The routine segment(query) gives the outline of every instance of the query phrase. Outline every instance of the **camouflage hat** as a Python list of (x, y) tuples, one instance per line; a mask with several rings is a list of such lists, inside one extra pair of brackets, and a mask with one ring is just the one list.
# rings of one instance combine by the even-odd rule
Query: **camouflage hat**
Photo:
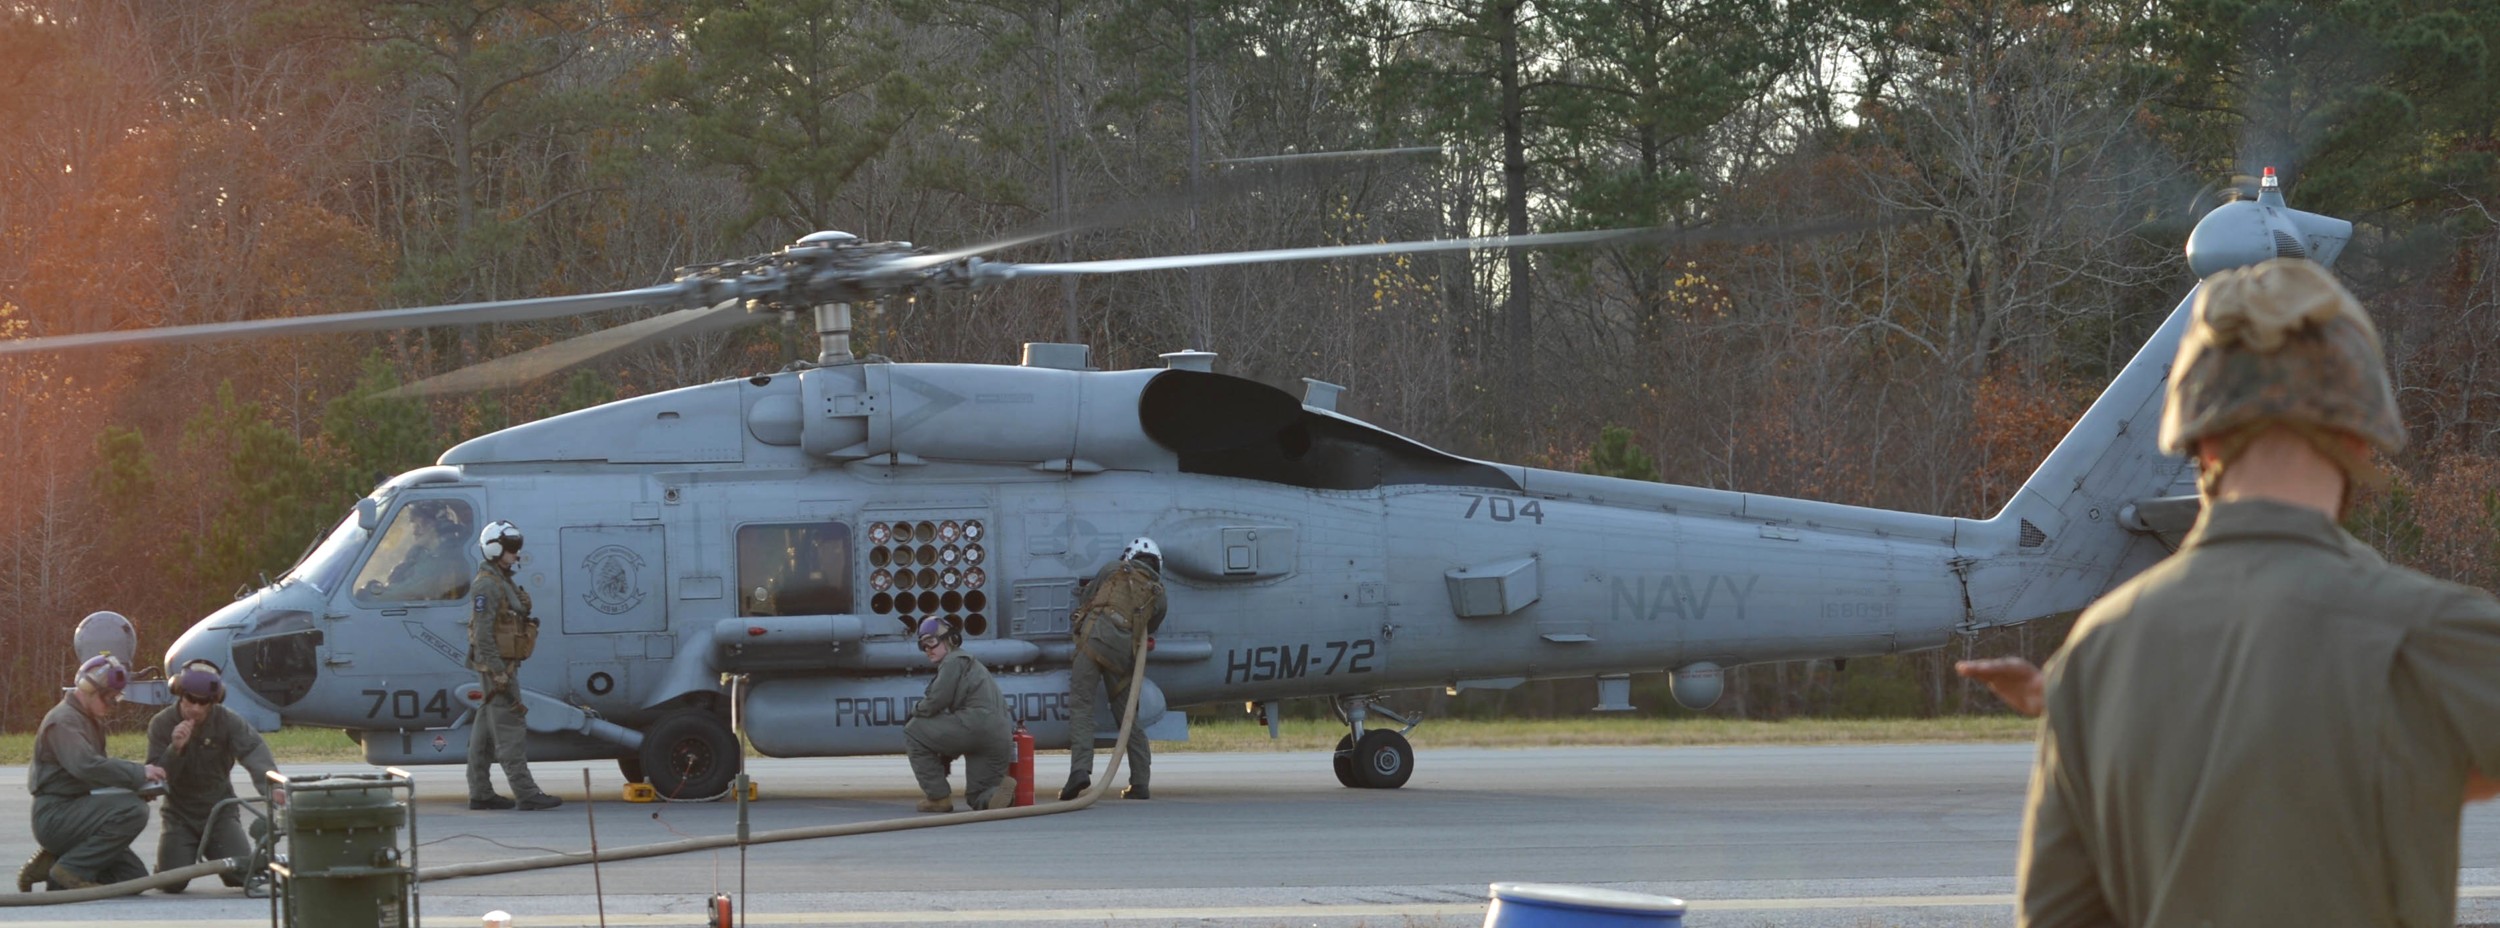
[(2165, 453), (2191, 455), (2198, 439), (2220, 436), (2262, 421), (2349, 433), (2390, 455), (2402, 449), (2408, 440), (2398, 414), (2377, 330), (2356, 299), (2322, 267), (2305, 259), (2279, 258), (2214, 274), (2202, 282), (2171, 373), (2159, 440)]

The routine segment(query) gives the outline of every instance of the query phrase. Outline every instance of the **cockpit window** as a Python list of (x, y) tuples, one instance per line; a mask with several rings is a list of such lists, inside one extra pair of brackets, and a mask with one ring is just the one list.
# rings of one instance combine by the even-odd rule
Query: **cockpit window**
[(738, 529), (737, 542), (740, 616), (813, 615), (850, 614), (854, 609), (851, 575), (851, 539), (849, 526), (839, 523), (747, 525)]
[(456, 499), (420, 499), (398, 509), (354, 583), (355, 597), (359, 603), (432, 602), (464, 598), (481, 556), (476, 553), (473, 540), (477, 532), (469, 503)]
[(359, 525), (356, 514), (352, 512), (289, 572), (287, 578), (307, 582), (325, 594), (334, 592), (370, 534)]

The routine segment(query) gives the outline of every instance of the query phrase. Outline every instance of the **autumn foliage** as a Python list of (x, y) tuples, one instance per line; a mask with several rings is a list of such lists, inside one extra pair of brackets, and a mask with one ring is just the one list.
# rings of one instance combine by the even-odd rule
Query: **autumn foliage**
[[(1700, 234), (1518, 257), (1493, 249), (1005, 285), (860, 307), (857, 347), (901, 360), (1009, 362), (1022, 341), (1085, 341), (1102, 368), (1145, 366), (1183, 346), (1220, 352), (1220, 369), (1299, 391), (1302, 376), (1346, 386), (1342, 410), (1466, 455), (1951, 515), (1987, 515), (2003, 503), (2190, 285), (2178, 245), (2230, 176), (2280, 165), (2297, 204), (2360, 223), (2339, 270), (2378, 316), (2415, 440), (2355, 529), (2401, 561), (2466, 583), (2500, 585), (2500, 217), (2500, 81), (2469, 50), (2500, 43), (2488, 3), (2270, 4), (2242, 22), (2243, 5), (1936, 1), (1828, 5), (1555, 0), (1528, 3), (1172, 4), (682, 0), (363, 3), (346, 0), (217, 0), (155, 5), (59, 0), (0, 8), (0, 338), (614, 290), (655, 282), (679, 266), (764, 252), (823, 228), (952, 248), (1085, 217), (1104, 221), (994, 256), (1049, 261), (1651, 225)], [(380, 399), (387, 388), (622, 322), (621, 314), (547, 322), (0, 357), (0, 725), (28, 725), (67, 671), (69, 624), (107, 607), (137, 618), (149, 648), (292, 560), (374, 484), (471, 436), (613, 398), (779, 368), (816, 351), (805, 325), (767, 325), (662, 344), (504, 392), (417, 402)], [(1725, 712), (1950, 712), (1984, 708), (1930, 656), (1742, 670)], [(2053, 622), (1959, 645), (2047, 653)], [(1404, 152), (1279, 170), (1263, 156), (1387, 148)], [(1505, 709), (1568, 704), (1534, 683)]]

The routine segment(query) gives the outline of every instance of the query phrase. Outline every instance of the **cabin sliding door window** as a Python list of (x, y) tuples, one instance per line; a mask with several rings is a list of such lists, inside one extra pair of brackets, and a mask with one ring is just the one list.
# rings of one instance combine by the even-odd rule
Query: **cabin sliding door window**
[(847, 614), (854, 613), (850, 527), (842, 522), (746, 525), (738, 529), (737, 546), (740, 616), (813, 615)]

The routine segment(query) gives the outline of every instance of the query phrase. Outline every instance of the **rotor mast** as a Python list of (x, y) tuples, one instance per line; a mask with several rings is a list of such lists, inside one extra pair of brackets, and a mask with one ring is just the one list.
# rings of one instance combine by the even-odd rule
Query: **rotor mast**
[[(813, 304), (812, 312), (820, 344), (820, 352), (816, 362), (819, 366), (847, 364), (855, 360), (849, 343), (853, 324), (853, 304), (847, 300)], [(832, 246), (857, 242), (858, 236), (845, 232), (826, 230), (805, 235), (796, 243), (801, 246)]]

